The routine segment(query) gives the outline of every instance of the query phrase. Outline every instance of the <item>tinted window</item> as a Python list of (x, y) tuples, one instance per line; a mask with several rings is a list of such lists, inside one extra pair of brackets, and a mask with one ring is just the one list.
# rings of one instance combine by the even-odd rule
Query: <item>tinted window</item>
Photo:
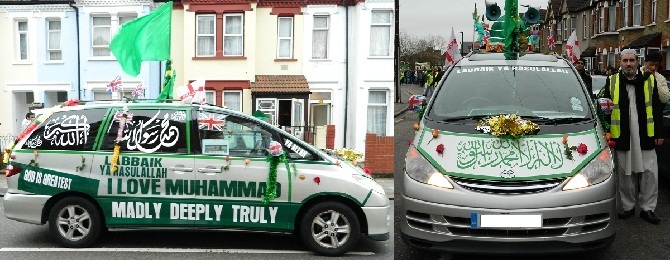
[(92, 150), (95, 139), (103, 117), (106, 111), (105, 109), (89, 109), (85, 110), (63, 111), (55, 113), (41, 124), (24, 143), (23, 148), (28, 149), (55, 150)]
[(575, 73), (570, 68), (539, 67), (529, 66), (472, 66), (473, 67), (455, 67), (448, 75), (437, 94), (436, 99), (429, 113), (429, 117), (438, 120), (450, 117), (463, 116), (509, 114), (518, 114), (522, 116), (559, 117), (569, 117), (590, 118), (590, 109), (585, 95)]
[[(121, 145), (123, 151), (132, 151), (148, 153), (179, 153), (183, 154), (188, 152), (187, 145), (187, 140), (186, 111), (180, 110), (168, 110), (144, 109), (142, 110), (130, 110), (127, 117), (126, 126), (123, 131)], [(113, 113), (114, 118), (107, 131), (101, 150), (113, 150), (122, 116), (122, 110), (117, 108)]]

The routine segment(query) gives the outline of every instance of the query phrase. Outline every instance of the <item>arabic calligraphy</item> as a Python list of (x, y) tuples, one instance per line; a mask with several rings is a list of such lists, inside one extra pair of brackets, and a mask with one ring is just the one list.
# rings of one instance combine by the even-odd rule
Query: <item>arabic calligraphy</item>
[(63, 115), (63, 116), (52, 119), (45, 124), (44, 139), (50, 141), (51, 145), (58, 146), (76, 146), (86, 144), (90, 129), (87, 117), (83, 115)]
[(38, 136), (35, 137), (26, 141), (26, 143), (25, 143), (27, 147), (33, 149), (31, 148), (36, 148), (41, 146), (42, 145), (42, 141), (40, 137)]
[(469, 169), (498, 167), (511, 168), (526, 168), (530, 170), (542, 169), (548, 167), (552, 169), (558, 169), (562, 167), (564, 163), (561, 146), (557, 141), (544, 141), (533, 139), (495, 139), (487, 139), (460, 141), (457, 146), (457, 167), (460, 169)]
[(170, 113), (165, 113), (161, 119), (158, 118), (162, 111), (158, 111), (154, 116), (147, 120), (139, 120), (132, 125), (129, 130), (127, 135), (124, 134), (123, 141), (127, 141), (127, 148), (130, 150), (137, 150), (146, 153), (152, 153), (163, 147), (173, 147), (179, 138), (179, 132), (177, 126), (170, 125)]

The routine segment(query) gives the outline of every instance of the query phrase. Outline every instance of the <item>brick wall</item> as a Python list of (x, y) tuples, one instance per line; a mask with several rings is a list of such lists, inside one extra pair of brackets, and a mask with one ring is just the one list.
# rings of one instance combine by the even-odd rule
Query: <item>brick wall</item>
[(327, 125), (326, 144), (326, 149), (334, 149), (335, 131), (335, 125)]
[(365, 148), (365, 167), (371, 170), (372, 173), (377, 174), (390, 174), (394, 172), (394, 136), (378, 136), (375, 134), (366, 133)]

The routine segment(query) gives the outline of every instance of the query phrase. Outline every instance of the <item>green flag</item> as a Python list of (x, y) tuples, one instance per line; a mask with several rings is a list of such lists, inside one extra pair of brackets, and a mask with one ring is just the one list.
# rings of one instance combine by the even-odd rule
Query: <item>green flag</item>
[(137, 76), (141, 70), (141, 61), (160, 61), (170, 59), (171, 18), (172, 8), (172, 2), (167, 2), (149, 14), (126, 23), (121, 27), (112, 40), (110, 44), (110, 49), (120, 64), (124, 72), (132, 76)]

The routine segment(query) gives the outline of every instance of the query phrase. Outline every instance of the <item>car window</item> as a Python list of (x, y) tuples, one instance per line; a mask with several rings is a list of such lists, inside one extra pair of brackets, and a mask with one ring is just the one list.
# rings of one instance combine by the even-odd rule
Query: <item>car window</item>
[(88, 109), (84, 110), (64, 111), (55, 113), (51, 116), (33, 132), (23, 145), (22, 148), (30, 149), (51, 150), (76, 150), (89, 151), (93, 149), (93, 145), (103, 117), (106, 111), (105, 109)]
[(278, 136), (276, 132), (269, 130), (258, 124), (240, 117), (230, 115), (220, 112), (198, 111), (197, 121), (200, 140), (200, 150), (201, 154), (220, 156), (253, 157), (267, 157), (268, 150), (271, 140), (278, 140)]
[(469, 66), (454, 68), (447, 76), (436, 96), (428, 116), (438, 120), (450, 117), (507, 114), (518, 114), (524, 116), (555, 117), (567, 117), (590, 118), (590, 109), (585, 95), (575, 73), (570, 68), (522, 66)]
[[(188, 153), (186, 130), (187, 128), (186, 111), (182, 110), (138, 109), (130, 109), (127, 114), (125, 126), (122, 133), (121, 146), (121, 151), (133, 151), (147, 153), (173, 153), (184, 154)], [(113, 119), (108, 128), (102, 145), (101, 150), (113, 150), (117, 137), (119, 126), (123, 117), (123, 111), (119, 108), (115, 108), (113, 114)]]

